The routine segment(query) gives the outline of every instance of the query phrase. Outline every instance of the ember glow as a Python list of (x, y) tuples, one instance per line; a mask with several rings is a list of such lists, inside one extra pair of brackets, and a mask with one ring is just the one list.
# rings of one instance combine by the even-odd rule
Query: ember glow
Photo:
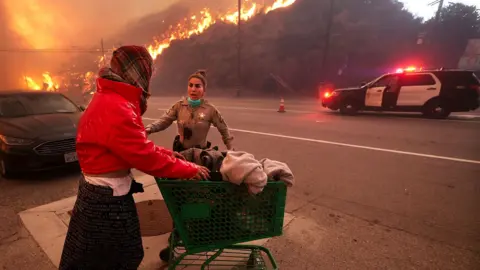
[(84, 83), (82, 91), (84, 93), (91, 91), (92, 87), (93, 89), (93, 84), (95, 79), (94, 74), (93, 72), (89, 71), (84, 76), (84, 78), (83, 83)]
[[(172, 41), (177, 40), (184, 40), (202, 33), (217, 22), (221, 22), (234, 24), (238, 24), (238, 12), (235, 8), (228, 12), (215, 16), (211, 12), (208, 8), (203, 8), (199, 13), (186, 18), (175, 25), (171, 25), (167, 31), (160, 36), (153, 38), (153, 42), (146, 46), (153, 59), (157, 59), (166, 49), (170, 47)], [(272, 5), (261, 9), (256, 3), (244, 3), (240, 17), (242, 21), (247, 21), (259, 14), (266, 14), (274, 10), (290, 6), (296, 2), (296, 0), (276, 0)], [(25, 76), (24, 79), (29, 89), (36, 90), (42, 90), (42, 84), (47, 84), (49, 91), (56, 91), (50, 89), (58, 89), (58, 83), (54, 82), (48, 73), (43, 73), (49, 76), (43, 76), (43, 83), (38, 83), (30, 77)], [(84, 75), (85, 83), (92, 81), (93, 73), (88, 72)], [(101, 56), (97, 61), (98, 66), (101, 67), (105, 61), (104, 56)]]

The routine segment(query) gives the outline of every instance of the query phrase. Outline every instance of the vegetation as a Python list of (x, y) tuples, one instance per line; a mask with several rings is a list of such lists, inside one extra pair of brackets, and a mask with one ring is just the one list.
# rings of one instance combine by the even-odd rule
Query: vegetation
[[(297, 0), (297, 3), (286, 9), (280, 9), (263, 16), (258, 16), (243, 24), (241, 39), (242, 48), (241, 61), (242, 88), (265, 92), (272, 91), (272, 74), (279, 77), (296, 93), (313, 94), (321, 81), (332, 82), (339, 86), (355, 85), (401, 66), (414, 65), (433, 67), (456, 67), (469, 38), (480, 37), (480, 16), (475, 7), (461, 4), (448, 4), (441, 12), (438, 23), (434, 19), (424, 22), (407, 11), (399, 1), (371, 0), (336, 0), (332, 14), (332, 25), (330, 33), (330, 44), (325, 63), (323, 61), (327, 37), (327, 28), (330, 12), (330, 0)], [(171, 89), (184, 89), (185, 77), (198, 68), (205, 68), (209, 71), (210, 85), (215, 88), (231, 89), (237, 87), (237, 25), (225, 24), (217, 24), (202, 34), (187, 40), (175, 41), (158, 59), (157, 75), (152, 82), (152, 89), (165, 92)], [(424, 33), (422, 43), (418, 45), (418, 38)]]

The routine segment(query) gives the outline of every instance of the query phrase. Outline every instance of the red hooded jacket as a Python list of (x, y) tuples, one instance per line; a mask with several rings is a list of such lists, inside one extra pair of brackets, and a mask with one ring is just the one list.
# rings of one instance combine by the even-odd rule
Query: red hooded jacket
[(139, 107), (139, 99), (142, 89), (123, 83), (100, 78), (97, 81), (97, 90), (88, 107), (80, 119), (77, 134), (76, 148), (81, 168), (84, 173), (93, 174), (101, 174), (126, 169), (134, 168), (153, 176), (165, 178), (193, 178), (198, 172), (197, 165), (173, 157), (173, 152), (155, 145), (152, 141), (148, 140), (142, 120)]

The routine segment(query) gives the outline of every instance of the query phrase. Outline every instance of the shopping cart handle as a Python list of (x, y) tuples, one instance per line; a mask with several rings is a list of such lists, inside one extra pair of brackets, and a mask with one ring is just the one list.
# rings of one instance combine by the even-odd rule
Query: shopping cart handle
[(213, 171), (215, 172), (210, 172), (210, 179), (208, 179), (208, 181), (219, 182), (223, 181), (223, 177), (221, 173), (218, 171)]

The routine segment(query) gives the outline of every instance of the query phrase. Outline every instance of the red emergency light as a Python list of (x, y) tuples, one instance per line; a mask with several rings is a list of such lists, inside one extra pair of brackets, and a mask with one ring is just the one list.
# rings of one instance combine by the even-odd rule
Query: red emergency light
[(417, 69), (417, 68), (413, 66), (408, 66), (410, 67), (402, 68), (398, 68), (396, 71), (396, 73), (414, 72), (418, 70), (420, 71), (423, 69), (421, 68)]

